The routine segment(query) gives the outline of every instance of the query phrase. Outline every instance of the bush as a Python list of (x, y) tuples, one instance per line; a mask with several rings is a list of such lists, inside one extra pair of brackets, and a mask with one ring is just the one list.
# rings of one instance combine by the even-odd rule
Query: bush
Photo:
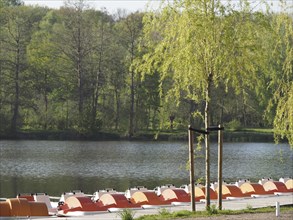
[(181, 210), (181, 211), (176, 212), (172, 215), (175, 217), (188, 217), (192, 215), (192, 212), (190, 211), (185, 210)]
[(240, 121), (239, 121), (235, 119), (233, 119), (233, 120), (226, 124), (225, 127), (226, 127), (231, 130), (237, 130), (241, 129), (241, 125)]
[(165, 208), (159, 210), (159, 214), (163, 216), (167, 216), (170, 215), (170, 211)]
[(134, 214), (135, 214), (133, 210), (127, 209), (122, 209), (124, 210), (118, 213), (118, 214), (121, 218), (123, 220), (133, 220), (134, 218)]
[(218, 214), (218, 208), (217, 210), (216, 205), (210, 205), (212, 206), (208, 206), (206, 211), (207, 211), (209, 215)]

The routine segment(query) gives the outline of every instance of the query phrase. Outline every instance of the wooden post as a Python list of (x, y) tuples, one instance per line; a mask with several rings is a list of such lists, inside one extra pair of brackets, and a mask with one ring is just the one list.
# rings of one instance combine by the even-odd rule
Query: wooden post
[(218, 209), (221, 210), (222, 210), (222, 166), (223, 146), (223, 132), (221, 128), (221, 126), (219, 123), (218, 138)]
[(206, 210), (210, 208), (210, 152), (209, 137), (209, 133), (205, 134), (205, 138), (206, 154), (205, 164), (206, 168), (206, 180), (205, 193), (206, 199), (205, 203), (206, 207)]
[(189, 125), (188, 133), (189, 139), (189, 153), (190, 171), (190, 181), (191, 199), (191, 206), (193, 213), (195, 210), (195, 188), (194, 171), (194, 157), (193, 140), (193, 132), (190, 128), (192, 127)]

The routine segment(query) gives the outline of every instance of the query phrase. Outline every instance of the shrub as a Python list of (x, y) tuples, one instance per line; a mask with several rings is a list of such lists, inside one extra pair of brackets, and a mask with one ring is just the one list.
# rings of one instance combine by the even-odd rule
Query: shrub
[(192, 215), (192, 212), (190, 211), (184, 210), (179, 211), (174, 213), (174, 217), (187, 217)]
[(249, 210), (253, 210), (253, 207), (249, 204), (247, 204), (246, 209)]
[(163, 216), (167, 216), (170, 215), (170, 211), (165, 208), (159, 210), (159, 214)]
[(235, 130), (239, 130), (241, 128), (241, 124), (240, 121), (239, 121), (235, 119), (233, 119), (233, 120), (228, 123), (227, 123), (225, 127), (229, 128), (227, 129)]
[(135, 214), (133, 210), (127, 209), (122, 209), (124, 210), (118, 213), (118, 214), (121, 218), (123, 220), (133, 220), (134, 218), (134, 214)]
[(210, 205), (212, 206), (208, 206), (206, 211), (207, 211), (209, 215), (218, 214), (218, 208), (217, 210), (216, 205)]

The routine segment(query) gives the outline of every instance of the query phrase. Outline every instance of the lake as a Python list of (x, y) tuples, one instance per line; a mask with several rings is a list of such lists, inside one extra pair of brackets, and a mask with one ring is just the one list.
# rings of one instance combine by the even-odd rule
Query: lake
[[(119, 191), (125, 191), (128, 187), (143, 186), (152, 189), (157, 186), (167, 184), (174, 184), (178, 186), (189, 183), (189, 174), (185, 167), (188, 157), (188, 142), (153, 142), (131, 141), (8, 141), (1, 140), (0, 145), (0, 197), (14, 197), (19, 193), (28, 193), (45, 192), (53, 196), (60, 196), (64, 192), (81, 189), (86, 193), (92, 193), (99, 189), (113, 188)], [(223, 179), (227, 181), (235, 181), (240, 178), (247, 178), (253, 181), (266, 177), (278, 178), (283, 177), (293, 176), (293, 153), (288, 144), (258, 143), (224, 143), (223, 158)], [(217, 181), (217, 143), (211, 143), (211, 181)], [(200, 156), (195, 160), (195, 174), (196, 178), (204, 177), (205, 169), (203, 153), (204, 149), (196, 153)]]

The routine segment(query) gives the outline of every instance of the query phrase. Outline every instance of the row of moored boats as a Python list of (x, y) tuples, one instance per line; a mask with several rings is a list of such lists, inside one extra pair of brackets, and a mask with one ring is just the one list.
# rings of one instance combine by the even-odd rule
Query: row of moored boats
[[(97, 190), (93, 195), (86, 194), (81, 191), (75, 191), (64, 193), (59, 197), (51, 197), (45, 193), (27, 194), (20, 194), (15, 198), (3, 199), (0, 202), (0, 217), (8, 216), (78, 216), (96, 214), (106, 212), (117, 212), (123, 209), (144, 209), (170, 206), (189, 205), (191, 201), (190, 190), (190, 185), (184, 185), (180, 187), (176, 187), (173, 185), (165, 185), (156, 188), (152, 191), (142, 186), (131, 188), (122, 193), (112, 189)], [(293, 195), (293, 178), (281, 178), (277, 181), (270, 178), (263, 178), (257, 183), (252, 183), (248, 180), (240, 180), (234, 183), (227, 184), (223, 181), (222, 188), (222, 199), (226, 200), (239, 199), (258, 197), (277, 196), (286, 194)], [(200, 202), (205, 201), (205, 187), (201, 185), (195, 185), (195, 201)], [(210, 199), (218, 199), (218, 183), (212, 183), (210, 189)]]

